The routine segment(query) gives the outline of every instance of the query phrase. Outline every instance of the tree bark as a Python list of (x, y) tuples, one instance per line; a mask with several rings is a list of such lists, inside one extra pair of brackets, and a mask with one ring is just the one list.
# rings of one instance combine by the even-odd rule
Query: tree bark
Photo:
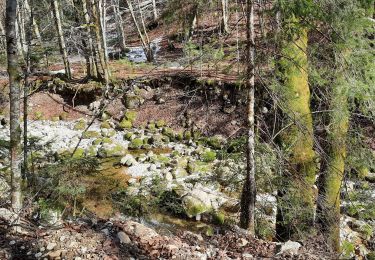
[(134, 23), (138, 32), (145, 54), (148, 60), (152, 58), (149, 56), (152, 51), (149, 47), (149, 42), (146, 43), (145, 39), (139, 25), (135, 15), (134, 10), (132, 5), (131, 0), (126, 0), (127, 3), (132, 17)]
[(348, 85), (344, 76), (343, 72), (338, 72), (339, 76), (333, 84), (332, 89), (330, 109), (331, 110), (328, 135), (329, 149), (327, 167), (323, 173), (320, 181), (318, 205), (318, 223), (322, 225), (322, 230), (327, 236), (327, 241), (337, 253), (340, 251), (340, 190), (344, 175), (346, 152), (346, 144), (349, 122), (348, 93)]
[(64, 35), (60, 16), (59, 6), (57, 0), (52, 0), (52, 8), (56, 27), (58, 35), (58, 40), (60, 49), (60, 53), (62, 56), (63, 61), (65, 70), (65, 73), (68, 79), (71, 79), (72, 77), (69, 60), (68, 59), (67, 49), (66, 48)]
[[(103, 37), (101, 26), (100, 12), (98, 12), (97, 4), (96, 4), (95, 0), (91, 0), (91, 7), (92, 9), (93, 16), (95, 27), (94, 27), (96, 39), (96, 45), (99, 58), (102, 69), (104, 80), (105, 85), (106, 89), (105, 92), (107, 92), (109, 85), (109, 70), (107, 62), (105, 55), (105, 52), (103, 48), (103, 42), (102, 35)], [(86, 0), (86, 1), (90, 1), (90, 0)]]
[(0, 49), (1, 51), (5, 49), (6, 49), (6, 41), (4, 40), (5, 38), (5, 30), (2, 23), (1, 18), (0, 20), (0, 36), (1, 34), (0, 39)]
[(19, 70), (16, 29), (17, 23), (16, 24), (17, 14), (17, 0), (7, 0), (6, 5), (6, 30), (7, 52), (9, 82), (10, 94), (9, 92), (10, 102), (10, 140), (11, 184), (11, 204), (13, 212), (18, 215), (22, 208), (22, 201), (21, 184), (22, 180), (21, 175), (21, 158), (20, 154), (21, 150), (21, 130), (19, 118), (20, 118), (20, 86), (21, 78)]
[(115, 20), (119, 39), (120, 48), (123, 53), (126, 51), (126, 39), (123, 25), (123, 21), (121, 13), (119, 7), (119, 0), (114, 0), (113, 5), (114, 12), (116, 21)]
[(86, 54), (87, 58), (86, 59), (86, 69), (87, 77), (97, 77), (98, 73), (97, 66), (96, 52), (95, 51), (94, 42), (92, 36), (91, 24), (89, 12), (87, 7), (87, 3), (86, 0), (80, 2), (82, 2), (82, 9), (84, 16), (86, 27), (87, 39), (86, 50)]
[(188, 42), (190, 41), (192, 37), (197, 24), (198, 6), (198, 4), (195, 4), (192, 9), (192, 12), (189, 18), (189, 27), (186, 31), (185, 39), (187, 43)]
[(154, 21), (157, 21), (158, 17), (157, 7), (156, 2), (156, 0), (152, 0), (153, 8)]
[[(285, 118), (285, 128), (280, 134), (281, 143), (284, 153), (285, 166), (283, 170), (283, 175), (280, 179), (280, 185), (278, 193), (278, 207), (276, 229), (277, 235), (280, 240), (299, 239), (305, 234), (311, 231), (314, 222), (315, 204), (316, 194), (314, 188), (317, 166), (315, 159), (316, 155), (313, 149), (313, 127), (312, 116), (310, 106), (310, 91), (308, 81), (308, 60), (307, 56), (308, 30), (302, 27), (298, 32), (291, 32), (287, 40), (282, 41), (281, 46), (281, 57), (278, 61), (278, 69), (277, 73), (280, 79), (281, 86), (280, 93), (282, 102), (280, 105)], [(293, 17), (286, 20), (286, 27), (291, 26), (300, 22), (297, 18)]]
[(247, 69), (246, 73), (247, 79), (246, 86), (247, 84), (247, 100), (248, 98), (247, 113), (248, 132), (247, 141), (247, 165), (246, 176), (243, 188), (241, 200), (241, 210), (240, 223), (242, 228), (248, 229), (251, 234), (255, 234), (255, 213), (256, 191), (255, 172), (256, 168), (255, 163), (255, 41), (254, 18), (254, 4), (253, 0), (247, 0)]
[(229, 17), (228, 10), (228, 0), (221, 0), (222, 10), (221, 28), (222, 33), (229, 33), (228, 21)]

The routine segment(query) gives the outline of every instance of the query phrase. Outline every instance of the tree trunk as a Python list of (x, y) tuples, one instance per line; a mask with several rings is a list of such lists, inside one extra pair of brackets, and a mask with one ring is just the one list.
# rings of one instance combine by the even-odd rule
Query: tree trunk
[(246, 77), (247, 75), (247, 80), (246, 84), (248, 89), (247, 94), (248, 103), (247, 108), (247, 121), (248, 125), (247, 148), (247, 166), (246, 177), (242, 193), (241, 202), (241, 214), (240, 221), (241, 227), (249, 230), (253, 234), (255, 234), (255, 204), (256, 200), (255, 163), (255, 41), (254, 18), (254, 4), (253, 0), (247, 0), (247, 70)]
[(32, 20), (32, 25), (34, 33), (36, 37), (36, 38), (41, 45), (42, 41), (42, 40), (40, 32), (39, 27), (36, 20), (35, 21), (35, 17), (31, 15), (31, 9), (28, 0), (24, 0), (24, 5), (25, 9), (28, 14), (28, 15)]
[(21, 78), (19, 70), (18, 57), (17, 40), (16, 36), (17, 2), (16, 0), (7, 0), (6, 5), (6, 28), (7, 50), (8, 69), (9, 79), (9, 85), (10, 91), (9, 95), (10, 99), (10, 157), (11, 167), (10, 165), (11, 173), (11, 197), (12, 209), (14, 213), (19, 214), (22, 208), (21, 180), (21, 158), (20, 154), (21, 150), (21, 130), (19, 118), (20, 118), (20, 84)]
[(154, 58), (153, 55), (153, 53), (151, 43), (147, 33), (147, 29), (146, 28), (144, 19), (142, 9), (141, 9), (139, 0), (137, 0), (138, 2), (138, 6), (140, 14), (142, 24), (145, 37), (146, 37), (147, 45), (147, 54), (146, 52), (147, 61), (152, 62)]
[[(315, 153), (313, 149), (313, 127), (312, 116), (310, 108), (310, 91), (308, 82), (307, 37), (308, 32), (306, 28), (302, 28), (297, 32), (291, 33), (290, 38), (281, 43), (281, 57), (278, 61), (278, 74), (282, 88), (280, 92), (282, 102), (281, 107), (285, 118), (285, 126), (280, 135), (281, 139), (281, 145), (284, 149), (284, 158), (286, 166), (283, 170), (283, 175), (280, 180), (280, 188), (278, 192), (278, 207), (276, 229), (278, 238), (282, 240), (294, 239), (298, 239), (310, 230), (314, 222), (315, 200), (314, 184), (316, 175), (317, 165), (315, 161)], [(286, 25), (298, 24), (299, 20), (295, 18), (289, 18)]]
[(105, 56), (105, 52), (103, 48), (103, 42), (102, 35), (103, 37), (101, 26), (101, 20), (99, 16), (101, 15), (98, 11), (98, 9), (96, 5), (95, 0), (91, 0), (91, 5), (95, 27), (96, 45), (99, 58), (103, 73), (104, 81), (106, 89), (105, 92), (107, 92), (109, 85), (109, 71), (107, 61)]
[(98, 17), (100, 21), (100, 31), (102, 35), (101, 40), (102, 38), (103, 50), (105, 55), (106, 63), (108, 63), (108, 54), (106, 36), (106, 1), (104, 0), (99, 0), (98, 5), (99, 9), (98, 7), (99, 16)]
[(156, 4), (156, 0), (152, 0), (153, 8), (154, 21), (157, 21), (158, 17), (157, 7)]
[(115, 20), (118, 34), (119, 42), (121, 51), (123, 54), (126, 50), (126, 39), (123, 25), (123, 21), (121, 13), (119, 7), (119, 0), (114, 0), (114, 2), (112, 3), (114, 11), (116, 22)]
[(221, 0), (222, 10), (221, 28), (221, 32), (224, 33), (229, 33), (228, 20), (229, 16), (228, 11), (228, 0)]
[(198, 10), (198, 6), (197, 4), (193, 6), (192, 12), (189, 18), (189, 27), (186, 31), (185, 39), (188, 43), (191, 39), (193, 35), (194, 31), (196, 27), (197, 21)]
[(91, 24), (90, 17), (87, 6), (87, 4), (86, 0), (82, 1), (82, 8), (84, 16), (86, 27), (87, 38), (86, 51), (86, 69), (87, 77), (97, 77), (97, 63), (96, 54), (94, 46), (94, 42), (92, 36)]
[(322, 176), (319, 182), (318, 217), (319, 217), (318, 222), (322, 225), (323, 231), (327, 236), (327, 241), (333, 249), (339, 252), (340, 250), (340, 191), (344, 173), (346, 153), (346, 144), (349, 122), (348, 97), (348, 86), (343, 72), (339, 72), (339, 76), (334, 83), (331, 98), (330, 110), (332, 111), (330, 115), (329, 130), (328, 134), (329, 150), (327, 162), (327, 167)]
[(5, 30), (2, 23), (1, 18), (0, 21), (0, 49), (2, 52), (5, 48), (6, 49), (5, 33)]
[(56, 27), (58, 35), (58, 40), (60, 49), (60, 53), (61, 53), (64, 65), (65, 71), (65, 73), (68, 79), (72, 78), (69, 60), (68, 59), (67, 49), (66, 48), (64, 36), (62, 26), (60, 15), (59, 6), (57, 0), (52, 0), (52, 8)]
[(141, 30), (138, 24), (134, 11), (131, 1), (132, 0), (126, 0), (127, 3), (132, 17), (134, 23), (138, 32), (145, 54), (148, 60), (150, 59), (149, 56), (152, 50), (150, 52), (149, 48), (149, 44), (148, 42), (146, 43), (145, 39)]

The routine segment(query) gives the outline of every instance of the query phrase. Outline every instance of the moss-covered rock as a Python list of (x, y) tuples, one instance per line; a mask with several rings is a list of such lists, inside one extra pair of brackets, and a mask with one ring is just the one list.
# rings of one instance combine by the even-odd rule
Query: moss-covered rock
[(139, 138), (136, 138), (132, 140), (129, 146), (130, 149), (138, 149), (142, 148), (143, 144), (143, 140)]
[(101, 129), (101, 136), (106, 137), (112, 137), (116, 135), (116, 131), (113, 129)]
[(188, 141), (192, 139), (192, 135), (191, 131), (187, 130), (184, 132), (184, 139)]
[(44, 113), (40, 111), (36, 111), (34, 114), (34, 119), (37, 120), (43, 120), (44, 118)]
[(68, 116), (68, 113), (64, 112), (63, 112), (59, 115), (59, 119), (63, 121), (63, 120), (67, 120)]
[(225, 139), (224, 137), (220, 135), (218, 135), (208, 138), (207, 139), (207, 144), (212, 148), (218, 150), (222, 149), (225, 144)]
[(137, 112), (134, 110), (127, 110), (124, 115), (124, 118), (127, 120), (131, 121), (132, 123), (136, 120), (137, 116)]
[(105, 137), (101, 139), (102, 144), (113, 144), (113, 140), (112, 139), (108, 137)]
[(124, 118), (119, 124), (119, 128), (124, 129), (131, 129), (132, 127), (132, 122), (129, 120)]
[(86, 149), (85, 154), (86, 156), (91, 157), (95, 157), (97, 154), (97, 146), (91, 145), (93, 146), (90, 146)]
[(182, 199), (184, 209), (186, 214), (189, 218), (196, 217), (211, 210), (211, 208), (206, 205), (199, 199), (192, 196), (186, 195), (188, 196), (183, 197), (183, 201)]
[(107, 120), (105, 121), (103, 121), (100, 126), (100, 128), (105, 129), (111, 129), (112, 127), (109, 121)]
[(143, 98), (135, 94), (129, 93), (124, 96), (124, 104), (127, 109), (135, 109), (139, 107), (143, 102)]
[(124, 134), (124, 139), (128, 141), (132, 141), (130, 140), (134, 139), (135, 135), (131, 132), (128, 132)]
[(61, 119), (57, 116), (53, 116), (51, 119), (52, 122), (57, 122)]
[(75, 158), (76, 159), (84, 157), (85, 153), (85, 150), (82, 148), (77, 148), (75, 152), (73, 154), (72, 158)]
[(182, 141), (184, 138), (184, 133), (181, 131), (180, 131), (176, 133), (175, 136), (175, 137), (177, 141)]
[(84, 122), (86, 121), (82, 119), (80, 120), (75, 124), (73, 129), (78, 131), (79, 130), (85, 130), (87, 126), (86, 122)]
[(150, 138), (149, 143), (155, 145), (159, 145), (163, 143), (163, 138), (164, 136), (160, 134), (155, 134)]
[(200, 156), (201, 160), (204, 162), (211, 162), (215, 160), (216, 158), (216, 154), (217, 156), (216, 152), (215, 152), (211, 150), (207, 150), (203, 152)]
[(160, 119), (161, 120), (157, 120), (155, 125), (156, 125), (157, 128), (163, 128), (166, 124), (166, 122), (164, 120)]
[(150, 131), (153, 132), (157, 131), (156, 130), (156, 128), (155, 123), (151, 122), (149, 122), (146, 128)]
[(175, 139), (175, 135), (172, 129), (167, 127), (164, 127), (162, 130), (162, 134), (166, 136), (172, 141), (176, 140)]
[(92, 145), (97, 146), (95, 145), (100, 145), (102, 143), (103, 139), (101, 138), (96, 138), (98, 139), (93, 140)]
[(85, 131), (84, 133), (83, 131), (82, 138), (84, 139), (88, 139), (100, 137), (102, 135), (98, 132), (96, 131)]
[(120, 145), (114, 145), (110, 146), (106, 145), (105, 147), (104, 145), (98, 149), (98, 156), (102, 158), (111, 157), (117, 157), (122, 156), (126, 154), (126, 149)]
[(213, 215), (213, 220), (215, 224), (222, 225), (225, 223), (225, 214), (223, 212), (219, 211), (217, 213), (216, 211)]

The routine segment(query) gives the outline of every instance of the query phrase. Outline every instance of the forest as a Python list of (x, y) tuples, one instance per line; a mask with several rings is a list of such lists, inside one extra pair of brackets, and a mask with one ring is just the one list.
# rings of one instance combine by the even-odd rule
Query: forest
[(0, 0), (0, 259), (113, 259), (375, 259), (375, 0)]

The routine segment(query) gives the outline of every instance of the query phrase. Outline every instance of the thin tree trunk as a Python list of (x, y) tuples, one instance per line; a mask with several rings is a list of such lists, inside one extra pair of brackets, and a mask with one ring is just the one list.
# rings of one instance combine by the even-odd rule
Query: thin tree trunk
[(86, 47), (87, 57), (88, 55), (86, 67), (88, 77), (97, 77), (97, 62), (96, 55), (93, 38), (92, 39), (92, 34), (90, 16), (88, 11), (87, 4), (86, 0), (82, 0), (82, 7), (84, 15), (84, 17), (86, 25), (87, 33), (87, 37), (88, 43)]
[(246, 74), (247, 80), (246, 84), (248, 89), (247, 96), (248, 101), (247, 112), (248, 133), (247, 140), (247, 167), (246, 176), (242, 193), (241, 202), (241, 214), (240, 221), (241, 227), (249, 230), (253, 234), (255, 234), (255, 204), (256, 200), (255, 163), (255, 41), (254, 18), (254, 4), (253, 0), (247, 0), (247, 70)]
[(61, 20), (60, 15), (59, 6), (57, 0), (52, 0), (52, 8), (56, 27), (58, 35), (58, 40), (60, 49), (60, 53), (61, 53), (64, 65), (65, 71), (65, 73), (68, 79), (71, 79), (72, 77), (69, 60), (68, 59), (67, 48), (66, 50), (65, 40), (63, 32)]
[(28, 0), (24, 0), (24, 5), (25, 9), (28, 14), (29, 18), (30, 16), (32, 20), (32, 27), (34, 31), (36, 38), (40, 44), (41, 42), (42, 44), (42, 38), (40, 32), (39, 27), (35, 18), (32, 14), (31, 16), (31, 9)]
[(6, 49), (5, 33), (5, 30), (2, 23), (1, 18), (0, 20), (0, 50), (2, 50)]
[(348, 97), (348, 85), (345, 79), (343, 72), (338, 72), (338, 77), (332, 86), (333, 90), (331, 96), (330, 110), (332, 111), (330, 117), (328, 138), (329, 142), (329, 149), (327, 167), (323, 173), (319, 185), (318, 214), (318, 223), (322, 225), (322, 230), (327, 236), (327, 241), (337, 253), (340, 251), (340, 191), (344, 175), (346, 152), (346, 145), (349, 122)]
[(154, 21), (157, 21), (158, 17), (157, 7), (156, 4), (156, 0), (152, 0), (153, 8)]
[(137, 0), (138, 2), (138, 6), (140, 14), (142, 24), (145, 37), (146, 37), (147, 45), (147, 51), (146, 56), (148, 61), (151, 62), (153, 61), (153, 53), (150, 40), (147, 33), (147, 29), (146, 28), (144, 19), (142, 9), (141, 9), (139, 0)]
[(146, 42), (142, 32), (138, 24), (134, 11), (132, 4), (130, 0), (126, 0), (127, 3), (132, 17), (134, 23), (138, 32), (139, 36), (141, 40), (144, 51), (147, 58), (148, 59), (149, 59), (148, 56), (150, 52), (149, 47), (149, 46)]
[(222, 33), (229, 33), (228, 20), (229, 16), (228, 11), (228, 0), (221, 0), (222, 10), (221, 28)]
[(197, 24), (198, 6), (197, 4), (193, 6), (193, 10), (191, 16), (190, 14), (189, 27), (186, 31), (186, 33), (185, 38), (186, 42), (188, 42), (190, 41), (192, 37)]
[(109, 85), (109, 71), (107, 62), (105, 56), (105, 52), (102, 45), (103, 41), (102, 37), (103, 35), (101, 31), (101, 24), (100, 13), (99, 13), (96, 5), (95, 0), (91, 0), (91, 4), (93, 15), (95, 26), (95, 30), (97, 49), (98, 54), (103, 73), (104, 81), (106, 89), (105, 92), (107, 92)]
[(114, 0), (113, 5), (114, 12), (116, 21), (115, 20), (119, 39), (120, 48), (122, 53), (124, 53), (126, 50), (126, 39), (123, 25), (123, 21), (121, 13), (119, 7), (119, 0)]
[(16, 22), (17, 16), (17, 0), (7, 0), (6, 5), (6, 28), (7, 50), (8, 69), (9, 79), (9, 85), (10, 91), (9, 95), (10, 99), (10, 157), (11, 167), (10, 165), (11, 173), (11, 199), (12, 209), (18, 216), (22, 208), (22, 201), (21, 184), (22, 180), (21, 175), (21, 158), (20, 154), (21, 150), (21, 129), (19, 120), (20, 116), (20, 81), (21, 79), (19, 70), (16, 28), (17, 24)]
[(102, 39), (103, 48), (105, 56), (106, 62), (107, 64), (108, 62), (108, 54), (106, 36), (106, 1), (104, 0), (99, 0), (99, 5), (98, 3), (99, 10), (98, 8), (100, 23), (100, 31), (102, 35), (101, 39)]

